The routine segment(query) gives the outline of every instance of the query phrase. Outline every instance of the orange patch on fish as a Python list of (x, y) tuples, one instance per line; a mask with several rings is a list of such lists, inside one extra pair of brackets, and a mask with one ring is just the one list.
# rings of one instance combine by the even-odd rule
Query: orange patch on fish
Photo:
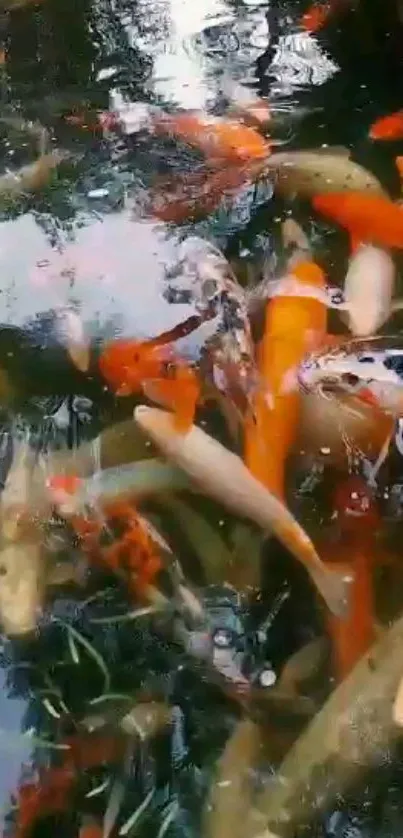
[(106, 381), (112, 386), (118, 396), (127, 396), (143, 392), (151, 399), (174, 411), (177, 430), (185, 431), (192, 423), (200, 392), (200, 384), (195, 371), (187, 364), (176, 356), (168, 345), (159, 345), (158, 341), (141, 342), (130, 340), (114, 341), (105, 347), (100, 357), (99, 368)]
[(396, 112), (379, 118), (371, 126), (369, 132), (369, 137), (374, 140), (380, 140), (385, 141), (403, 139), (403, 109)]
[(388, 248), (403, 248), (403, 208), (387, 198), (381, 196), (371, 195), (364, 192), (352, 192), (336, 193), (321, 194), (313, 197), (312, 202), (313, 206), (316, 211), (347, 229), (354, 237), (355, 241), (367, 242)]
[(332, 3), (315, 4), (314, 2), (309, 8), (301, 17), (300, 24), (305, 30), (313, 34), (323, 28), (327, 21), (332, 10)]
[(398, 173), (401, 180), (403, 180), (403, 156), (398, 156), (395, 158), (395, 162)]
[[(267, 304), (264, 336), (259, 349), (259, 367), (262, 383), (261, 389), (256, 398), (254, 415), (248, 418), (245, 429), (245, 461), (252, 473), (275, 494), (282, 499), (284, 495), (284, 472), (286, 459), (296, 437), (300, 413), (300, 399), (296, 379), (296, 370), (305, 354), (322, 343), (326, 333), (327, 311), (325, 304), (313, 298), (284, 295), (279, 294)], [(293, 267), (292, 274), (300, 283), (325, 289), (325, 277), (319, 266), (306, 260)]]
[(321, 556), (335, 568), (344, 569), (353, 579), (350, 591), (350, 611), (346, 618), (342, 620), (331, 614), (327, 614), (327, 624), (332, 641), (334, 670), (337, 680), (342, 682), (375, 640), (375, 610), (372, 571), (375, 548), (375, 534), (380, 522), (378, 509), (364, 480), (353, 475), (337, 487), (334, 497), (334, 508), (337, 513), (337, 523), (339, 530), (339, 540), (331, 547), (324, 545)]

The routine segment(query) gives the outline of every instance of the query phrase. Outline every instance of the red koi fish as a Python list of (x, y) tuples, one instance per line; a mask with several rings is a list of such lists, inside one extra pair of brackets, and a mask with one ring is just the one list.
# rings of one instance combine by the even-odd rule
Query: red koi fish
[(174, 410), (177, 431), (185, 432), (191, 426), (200, 394), (200, 385), (195, 370), (176, 356), (171, 347), (159, 344), (153, 341), (145, 342), (130, 340), (119, 340), (106, 345), (99, 360), (99, 368), (105, 379), (119, 397), (143, 392), (149, 398), (157, 403)]
[[(346, 619), (342, 620), (332, 614), (327, 614), (327, 623), (333, 646), (333, 660), (336, 677), (339, 681), (343, 680), (374, 641), (375, 613), (372, 574), (372, 569), (376, 545), (375, 537), (380, 521), (377, 506), (365, 481), (357, 476), (351, 476), (336, 488), (333, 501), (339, 533), (338, 542), (330, 548), (325, 545), (322, 555), (324, 559), (339, 569), (343, 569), (352, 576), (350, 611)], [(342, 555), (346, 556), (346, 561), (339, 561)]]
[(313, 206), (316, 211), (347, 229), (353, 240), (355, 251), (357, 242), (366, 242), (388, 248), (403, 248), (403, 208), (389, 199), (381, 196), (371, 195), (364, 192), (351, 192), (320, 194), (313, 197), (312, 202)]
[(371, 126), (369, 132), (369, 136), (372, 140), (385, 141), (398, 140), (403, 138), (403, 109), (396, 112), (382, 117), (376, 120)]

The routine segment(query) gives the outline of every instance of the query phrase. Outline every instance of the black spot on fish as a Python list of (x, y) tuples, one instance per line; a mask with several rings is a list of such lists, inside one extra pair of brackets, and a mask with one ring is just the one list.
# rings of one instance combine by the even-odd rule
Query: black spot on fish
[(403, 378), (403, 355), (391, 355), (385, 358), (384, 363), (385, 368), (396, 372), (398, 376)]
[(363, 356), (359, 358), (358, 359), (359, 363), (375, 363), (375, 358), (372, 356)]

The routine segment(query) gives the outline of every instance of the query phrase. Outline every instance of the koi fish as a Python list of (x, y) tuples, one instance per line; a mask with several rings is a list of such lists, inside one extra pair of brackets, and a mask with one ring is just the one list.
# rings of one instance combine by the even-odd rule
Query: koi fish
[(392, 299), (396, 272), (394, 263), (389, 253), (371, 245), (362, 245), (354, 254), (350, 261), (344, 284), (344, 295), (347, 311), (347, 325), (354, 336), (365, 337), (375, 333), (386, 321), (390, 315), (392, 307)]
[(368, 650), (344, 682), (335, 689), (323, 706), (289, 750), (275, 777), (271, 774), (255, 797), (253, 809), (243, 826), (243, 835), (273, 835), (290, 838), (299, 826), (312, 820), (317, 812), (329, 809), (336, 797), (344, 796), (367, 771), (390, 753), (401, 734), (393, 719), (392, 710), (399, 684), (403, 675), (403, 662), (401, 653), (403, 641), (403, 618), (399, 617), (385, 633), (379, 642)]
[(230, 164), (218, 170), (212, 168), (167, 178), (158, 178), (151, 189), (149, 201), (149, 211), (158, 218), (165, 222), (180, 224), (187, 220), (197, 220), (206, 216), (215, 211), (224, 202), (229, 204), (236, 199), (240, 187), (256, 182), (264, 171), (264, 164), (254, 161), (238, 165)]
[(357, 191), (343, 192), (329, 192), (329, 194), (319, 194), (313, 197), (312, 202), (313, 206), (316, 211), (347, 229), (354, 242), (367, 242), (384, 248), (403, 248), (403, 208), (386, 197), (378, 194), (370, 194)]
[(174, 410), (176, 427), (180, 430), (186, 430), (192, 423), (196, 406), (200, 393), (200, 387), (196, 373), (191, 367), (177, 357), (170, 346), (156, 344), (152, 341), (144, 342), (132, 340), (118, 340), (105, 345), (99, 360), (99, 368), (102, 375), (118, 396), (125, 396), (143, 392), (148, 398)]
[(373, 140), (389, 141), (390, 140), (398, 140), (403, 138), (403, 109), (396, 112), (379, 118), (372, 124), (369, 130), (369, 137)]
[(300, 151), (279, 152), (271, 155), (265, 165), (265, 176), (273, 176), (275, 191), (287, 197), (311, 198), (316, 195), (318, 200), (329, 193), (365, 192), (372, 196), (387, 197), (378, 179), (370, 172), (350, 159), (351, 152), (343, 147), (321, 147), (316, 149)]
[(199, 485), (202, 490), (235, 514), (247, 517), (265, 530), (272, 531), (305, 567), (330, 609), (341, 615), (347, 606), (348, 581), (340, 575), (333, 576), (323, 565), (311, 541), (284, 504), (255, 479), (242, 460), (195, 425), (185, 434), (178, 434), (175, 430), (174, 423), (169, 413), (157, 409), (140, 406), (135, 409), (134, 418), (139, 426), (163, 452), (165, 456), (179, 466)]
[(44, 187), (48, 182), (52, 172), (65, 160), (71, 155), (68, 151), (61, 149), (55, 149), (48, 153), (41, 155), (35, 162), (22, 167), (15, 172), (10, 172), (0, 176), (0, 199), (16, 198), (26, 193), (36, 192)]
[(402, 339), (398, 337), (377, 337), (365, 340), (355, 339), (313, 354), (305, 359), (299, 368), (298, 377), (300, 385), (305, 392), (319, 392), (325, 397), (335, 397), (339, 394), (354, 396), (360, 401), (397, 418), (403, 416), (403, 384), (402, 380), (403, 358)]
[(157, 134), (164, 134), (173, 136), (199, 149), (212, 164), (221, 165), (223, 161), (234, 164), (242, 164), (251, 160), (264, 160), (270, 155), (270, 144), (258, 131), (238, 121), (229, 119), (210, 116), (199, 112), (185, 112), (174, 114), (161, 113), (154, 121), (154, 129)]
[[(334, 509), (337, 515), (336, 523), (339, 533), (338, 541), (330, 546), (323, 547), (324, 559), (352, 574), (353, 580), (351, 590), (351, 607), (347, 620), (340, 620), (331, 614), (327, 616), (328, 629), (332, 640), (332, 650), (336, 677), (340, 682), (348, 675), (358, 661), (367, 651), (375, 640), (375, 610), (373, 589), (372, 568), (375, 543), (375, 535), (380, 523), (380, 518), (375, 502), (365, 481), (357, 476), (351, 476), (336, 488), (333, 501)], [(342, 560), (344, 554), (346, 559)]]
[(231, 267), (220, 250), (205, 240), (191, 235), (179, 247), (178, 260), (166, 273), (168, 286), (164, 296), (171, 302), (192, 302), (202, 321), (217, 317), (217, 327), (213, 336), (207, 340), (204, 354), (211, 363), (213, 380), (217, 388), (227, 394), (232, 391), (235, 401), (238, 390), (248, 403), (257, 386), (257, 371), (254, 358), (254, 347), (244, 290), (239, 286)]
[[(279, 498), (284, 498), (285, 462), (296, 438), (300, 415), (300, 400), (297, 378), (297, 368), (308, 351), (322, 342), (326, 333), (327, 315), (326, 305), (312, 298), (293, 296), (281, 296), (281, 287), (278, 295), (267, 305), (264, 335), (260, 349), (259, 368), (263, 386), (256, 398), (255, 420), (248, 419), (245, 429), (245, 460), (253, 474), (258, 479)], [(307, 285), (325, 289), (325, 277), (319, 266), (310, 261), (302, 261), (291, 269), (297, 285)]]

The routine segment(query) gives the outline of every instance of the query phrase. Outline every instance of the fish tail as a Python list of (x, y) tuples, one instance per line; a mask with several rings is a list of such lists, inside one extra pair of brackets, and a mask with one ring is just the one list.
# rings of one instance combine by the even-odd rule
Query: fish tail
[(331, 570), (320, 563), (314, 568), (310, 567), (311, 576), (315, 584), (325, 601), (332, 614), (338, 617), (346, 617), (350, 607), (350, 591), (353, 578), (345, 571), (339, 571)]

